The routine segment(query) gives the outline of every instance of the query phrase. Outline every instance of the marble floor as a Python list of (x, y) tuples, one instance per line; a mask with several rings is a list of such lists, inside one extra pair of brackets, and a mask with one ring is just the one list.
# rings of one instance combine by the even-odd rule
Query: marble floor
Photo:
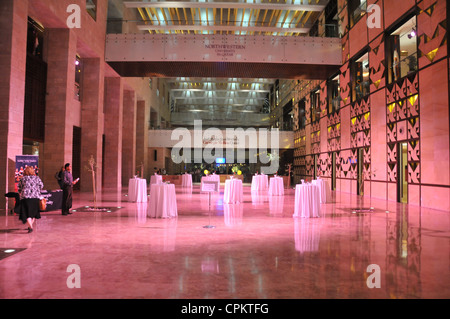
[(231, 205), (223, 203), (223, 193), (212, 196), (210, 210), (208, 196), (200, 193), (198, 184), (191, 189), (177, 187), (178, 218), (156, 219), (147, 217), (147, 203), (129, 203), (125, 192), (104, 192), (98, 195), (97, 206), (111, 208), (103, 212), (87, 212), (83, 207), (93, 205), (92, 194), (75, 193), (73, 208), (78, 210), (69, 216), (62, 216), (59, 211), (44, 212), (33, 233), (28, 234), (25, 226), (14, 215), (0, 216), (0, 298), (17, 299), (76, 299), (80, 298), (95, 299), (137, 298), (154, 299), (231, 299), (240, 298), (263, 299), (333, 299), (450, 298), (450, 213), (336, 192), (328, 203), (321, 205), (321, 217), (311, 219), (293, 218), (295, 190), (287, 189), (284, 196), (269, 196), (264, 193), (252, 193), (249, 185), (244, 187), (244, 203)]

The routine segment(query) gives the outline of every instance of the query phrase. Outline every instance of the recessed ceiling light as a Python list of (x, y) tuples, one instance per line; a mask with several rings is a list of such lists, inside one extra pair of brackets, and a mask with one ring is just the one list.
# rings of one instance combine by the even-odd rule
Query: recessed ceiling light
[(3, 251), (6, 253), (11, 253), (15, 252), (15, 249), (8, 249)]

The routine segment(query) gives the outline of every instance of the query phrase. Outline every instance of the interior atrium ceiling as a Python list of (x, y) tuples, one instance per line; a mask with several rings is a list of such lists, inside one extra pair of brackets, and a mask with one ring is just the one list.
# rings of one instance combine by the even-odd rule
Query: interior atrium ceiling
[(324, 10), (325, 6), (328, 1), (318, 0), (257, 1), (253, 0), (241, 1), (224, 0), (218, 1), (204, 1), (124, 1), (125, 8), (134, 8), (138, 11), (143, 23), (139, 25), (138, 29), (147, 31), (151, 33), (192, 33), (211, 34), (268, 35), (277, 35), (294, 36), (307, 34), (320, 13)]
[[(125, 23), (132, 24), (137, 33), (189, 35), (200, 34), (254, 36), (271, 36), (296, 37), (307, 36), (311, 28), (330, 0), (231, 0), (167, 1), (145, 0), (141, 1), (109, 0), (108, 23)], [(172, 112), (206, 114), (222, 114), (226, 117), (233, 113), (246, 113), (267, 114), (271, 90), (277, 78), (250, 78), (245, 74), (252, 74), (248, 70), (262, 67), (249, 64), (244, 67), (230, 64), (225, 73), (215, 75), (211, 72), (201, 73), (202, 67), (190, 67), (188, 62), (182, 65), (170, 65), (177, 71), (171, 74), (166, 64), (162, 67), (166, 70), (158, 70), (158, 65), (154, 64), (155, 73), (164, 78), (170, 95), (170, 105)], [(296, 65), (287, 65), (276, 70), (281, 78), (296, 68)], [(120, 66), (130, 68), (143, 68), (139, 64), (127, 63)], [(304, 65), (302, 71), (313, 75), (314, 67), (306, 71)], [(182, 74), (182, 68), (196, 71)]]

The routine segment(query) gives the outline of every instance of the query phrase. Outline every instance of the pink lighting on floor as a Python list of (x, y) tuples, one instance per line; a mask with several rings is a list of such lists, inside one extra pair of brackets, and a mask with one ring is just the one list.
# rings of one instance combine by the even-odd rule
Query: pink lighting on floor
[[(249, 183), (244, 185), (244, 201), (238, 204), (224, 204), (222, 191), (211, 196), (211, 216), (209, 216), (208, 194), (202, 194), (197, 183), (191, 188), (176, 187), (178, 218), (151, 218), (147, 216), (149, 203), (133, 203), (128, 201), (125, 192), (103, 192), (98, 194), (97, 206), (122, 207), (112, 212), (75, 212), (69, 216), (62, 216), (59, 211), (43, 213), (32, 234), (28, 234), (16, 216), (0, 216), (0, 239), (5, 247), (27, 248), (14, 254), (7, 254), (0, 261), (1, 298), (107, 298), (185, 299), (194, 298), (216, 298), (321, 299), (450, 298), (449, 258), (450, 216), (447, 212), (337, 192), (333, 192), (330, 201), (320, 205), (320, 218), (294, 218), (294, 189), (285, 189), (285, 196), (271, 196), (264, 192), (251, 192)], [(66, 288), (67, 266), (79, 265), (81, 273), (81, 289)], [(369, 288), (366, 281), (371, 274), (366, 271), (370, 265), (378, 265), (380, 270), (380, 288)], [(74, 193), (74, 209), (92, 205), (91, 193)], [(215, 228), (204, 228), (210, 219)], [(33, 272), (27, 271), (32, 264)]]

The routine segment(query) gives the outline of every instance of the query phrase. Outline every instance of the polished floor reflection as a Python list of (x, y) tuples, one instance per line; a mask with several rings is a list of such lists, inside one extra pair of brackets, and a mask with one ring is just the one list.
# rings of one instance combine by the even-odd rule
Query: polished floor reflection
[[(294, 206), (294, 190), (286, 190), (285, 196), (269, 196), (264, 193), (252, 193), (249, 185), (244, 187), (244, 202), (239, 204), (223, 204), (223, 193), (212, 196), (209, 203), (208, 195), (200, 193), (196, 184), (192, 190), (177, 187), (178, 217), (173, 219), (155, 219), (147, 217), (148, 203), (127, 203), (126, 192), (98, 194), (97, 206), (115, 208), (110, 211), (89, 211), (83, 207), (93, 205), (91, 194), (75, 194), (73, 215), (63, 216), (58, 212), (43, 213), (34, 232), (29, 235), (16, 216), (0, 216), (0, 298), (200, 298), (288, 298), (450, 298), (450, 213), (341, 193), (334, 193), (331, 203), (321, 204), (320, 217), (311, 219), (293, 218)], [(73, 286), (77, 281), (79, 288)]]

